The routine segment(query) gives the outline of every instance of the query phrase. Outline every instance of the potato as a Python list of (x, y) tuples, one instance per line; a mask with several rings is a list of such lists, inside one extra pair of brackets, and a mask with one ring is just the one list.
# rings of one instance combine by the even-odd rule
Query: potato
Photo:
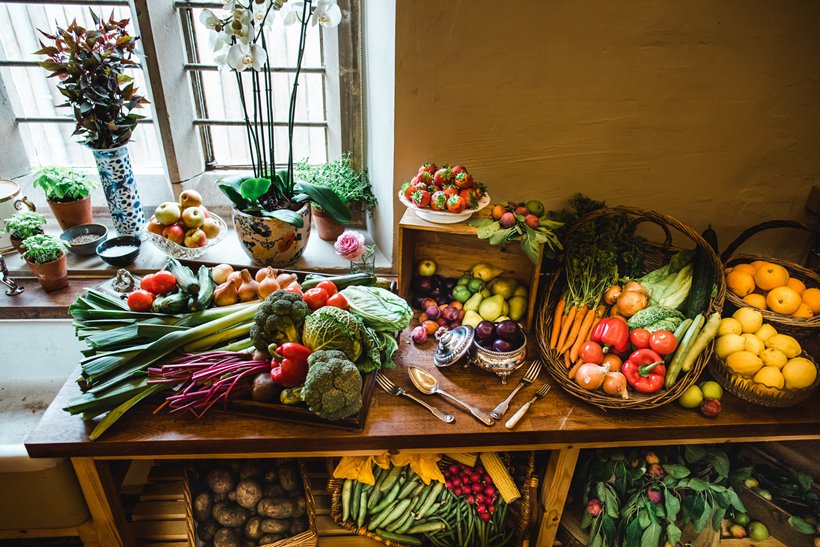
[(270, 498), (263, 498), (257, 506), (257, 513), (261, 516), (278, 519), (284, 519), (292, 517), (296, 508), (295, 503), (291, 500), (287, 498), (282, 498), (272, 497)]
[(224, 494), (214, 494), (212, 495), (212, 499), (214, 504), (221, 502), (225, 502), (228, 498), (227, 494), (222, 493)]
[(255, 540), (249, 539), (242, 539), (240, 542), (240, 547), (257, 547), (257, 543)]
[(240, 467), (239, 474), (239, 479), (242, 480), (261, 477), (263, 472), (261, 464), (258, 460), (249, 460)]
[(269, 483), (264, 485), (262, 489), (263, 497), (285, 497), (288, 495), (286, 490), (282, 486), (277, 483)]
[(263, 533), (272, 533), (276, 534), (281, 533), (287, 533), (291, 525), (291, 521), (288, 519), (264, 519), (261, 523), (261, 529)]
[(229, 470), (222, 468), (215, 468), (209, 472), (207, 478), (208, 486), (213, 493), (218, 494), (226, 494), (232, 490), (236, 484), (234, 476)]
[(293, 536), (308, 530), (308, 521), (307, 517), (299, 517), (301, 518), (296, 518), (291, 521), (291, 524), (288, 532), (289, 536)]
[(284, 534), (267, 534), (263, 536), (258, 540), (258, 545), (265, 545), (279, 541), (288, 537)]
[(217, 531), (213, 539), (214, 547), (241, 547), (240, 541), (235, 532), (230, 528), (223, 528)]
[(234, 492), (235, 492), (236, 501), (238, 505), (246, 509), (254, 509), (263, 496), (262, 489), (260, 485), (255, 481), (251, 480), (242, 480), (237, 486)]
[(203, 522), (210, 518), (213, 504), (213, 500), (211, 494), (208, 492), (202, 492), (195, 497), (193, 501), (193, 509), (194, 517), (197, 522)]
[(295, 508), (294, 512), (293, 517), (300, 517), (305, 515), (307, 508), (306, 499), (303, 495), (299, 495), (293, 500), (295, 504)]
[(292, 464), (287, 464), (279, 467), (279, 482), (284, 489), (291, 492), (301, 489), (302, 486), (301, 477), (296, 466)]
[(243, 526), (249, 517), (249, 513), (244, 509), (228, 502), (221, 502), (214, 505), (212, 511), (212, 515), (216, 522), (225, 527), (233, 528)]
[(213, 520), (209, 519), (197, 524), (196, 529), (196, 534), (199, 539), (205, 542), (209, 542), (212, 541), (216, 533), (221, 527)]
[(269, 467), (264, 469), (263, 480), (268, 483), (273, 483), (278, 480), (279, 473), (278, 472), (278, 468), (274, 467)]
[(244, 526), (244, 533), (245, 537), (252, 539), (257, 540), (264, 534), (261, 529), (261, 525), (263, 518), (257, 515), (254, 515), (247, 520)]

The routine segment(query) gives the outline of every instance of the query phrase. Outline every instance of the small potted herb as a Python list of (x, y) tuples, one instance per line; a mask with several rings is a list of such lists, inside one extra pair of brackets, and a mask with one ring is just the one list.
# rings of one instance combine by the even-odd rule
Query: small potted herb
[(63, 230), (76, 226), (92, 223), (92, 215), (90, 191), (96, 184), (90, 179), (70, 168), (54, 167), (47, 167), (40, 171), (34, 185), (43, 189), (52, 212)]
[(4, 231), (9, 234), (11, 244), (15, 250), (19, 251), (22, 241), (31, 236), (44, 233), (43, 227), (46, 223), (46, 218), (42, 214), (31, 211), (21, 211), (9, 218), (4, 220)]
[(54, 236), (43, 234), (37, 234), (27, 238), (21, 243), (22, 255), (37, 278), (44, 290), (51, 291), (59, 289), (68, 285), (66, 254), (60, 240)]
[[(348, 205), (353, 215), (363, 220), (366, 214), (372, 211), (377, 202), (369, 180), (365, 171), (357, 171), (351, 163), (349, 153), (330, 163), (312, 166), (306, 160), (297, 165), (297, 178), (317, 186), (330, 189), (344, 202)], [(320, 238), (326, 241), (334, 241), (345, 229), (344, 225), (337, 222), (324, 211), (315, 201), (312, 205), (312, 212)]]

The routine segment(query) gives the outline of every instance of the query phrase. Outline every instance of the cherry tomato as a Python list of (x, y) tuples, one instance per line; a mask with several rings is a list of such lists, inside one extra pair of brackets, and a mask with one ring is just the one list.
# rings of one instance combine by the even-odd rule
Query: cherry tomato
[(609, 365), (609, 372), (620, 372), (622, 365), (622, 360), (617, 354), (611, 353), (607, 353), (599, 364), (604, 365)]
[(331, 281), (320, 281), (316, 286), (316, 288), (320, 288), (325, 290), (327, 292), (328, 296), (332, 296), (338, 292), (336, 285)]
[(578, 354), (583, 363), (589, 363), (600, 364), (604, 356), (601, 345), (597, 342), (591, 341), (587, 341), (581, 346)]
[[(342, 309), (346, 311), (350, 308), (345, 297), (341, 293), (337, 293), (331, 295), (328, 299), (326, 305)], [(429, 329), (428, 330), (428, 334), (430, 334)]]
[(155, 290), (151, 292), (158, 294), (163, 295), (172, 291), (177, 285), (176, 280), (173, 274), (165, 269), (153, 274), (152, 284)]
[(327, 305), (329, 296), (326, 290), (317, 287), (305, 291), (303, 295), (303, 299), (310, 309), (314, 311), (326, 305)]
[(140, 288), (146, 291), (156, 294), (156, 289), (154, 285), (154, 279), (156, 274), (148, 274), (143, 277), (140, 282)]
[(156, 296), (153, 293), (143, 289), (132, 292), (127, 299), (127, 304), (132, 311), (139, 312), (144, 312), (149, 311)]
[(667, 330), (658, 330), (651, 334), (649, 341), (650, 348), (660, 355), (664, 356), (673, 353), (677, 348), (678, 343), (673, 333)]
[(650, 339), (651, 333), (645, 329), (641, 328), (631, 330), (629, 337), (630, 341), (635, 348), (636, 349), (644, 349), (650, 347)]
[(301, 286), (297, 283), (293, 283), (289, 285), (283, 290), (298, 294), (301, 296), (304, 296), (303, 293)]

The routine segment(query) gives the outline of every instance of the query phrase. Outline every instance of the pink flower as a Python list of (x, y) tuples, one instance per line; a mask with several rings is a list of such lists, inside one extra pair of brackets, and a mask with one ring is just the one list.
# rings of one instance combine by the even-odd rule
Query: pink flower
[(338, 237), (334, 245), (335, 250), (338, 255), (345, 259), (352, 261), (360, 259), (366, 253), (366, 248), (364, 244), (365, 240), (363, 235), (357, 232), (346, 230)]

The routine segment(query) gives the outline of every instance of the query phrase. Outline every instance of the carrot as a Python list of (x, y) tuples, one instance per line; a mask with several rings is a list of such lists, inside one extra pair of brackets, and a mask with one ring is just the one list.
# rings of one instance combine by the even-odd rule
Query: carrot
[(574, 379), (577, 373), (577, 371), (583, 363), (582, 361), (579, 361), (571, 368), (568, 374), (568, 378), (570, 379)]
[(556, 347), (562, 324), (561, 321), (566, 304), (566, 299), (562, 296), (557, 304), (553, 320), (551, 337), (550, 338), (550, 348), (556, 348)]
[(574, 363), (578, 358), (580, 347), (584, 342), (595, 318), (596, 314), (596, 309), (590, 308), (585, 315), (582, 322), (575, 341), (570, 350), (570, 360)]
[(578, 336), (579, 331), (584, 318), (587, 313), (587, 305), (582, 305), (578, 310), (573, 321), (571, 328), (564, 344), (561, 348), (559, 353), (564, 353), (570, 349)]
[[(573, 305), (570, 309), (567, 315), (564, 317), (562, 325), (560, 334), (557, 342), (556, 349), (562, 348), (564, 344), (569, 333), (569, 328), (573, 321), (577, 313), (577, 306)], [(564, 353), (559, 350), (558, 353)]]
[(565, 365), (568, 370), (572, 365), (572, 364), (569, 359), (569, 356), (566, 352), (564, 355)]

